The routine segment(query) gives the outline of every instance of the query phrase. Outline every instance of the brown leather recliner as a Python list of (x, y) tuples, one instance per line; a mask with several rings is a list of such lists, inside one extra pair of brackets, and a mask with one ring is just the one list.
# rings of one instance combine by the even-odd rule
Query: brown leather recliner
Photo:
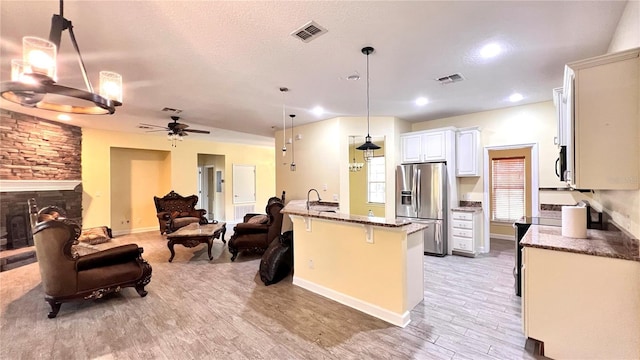
[(272, 240), (278, 237), (281, 233), (283, 214), (280, 212), (284, 206), (281, 200), (277, 197), (273, 197), (268, 200), (266, 208), (266, 215), (249, 213), (245, 215), (242, 223), (238, 223), (234, 228), (234, 233), (231, 237), (228, 243), (229, 252), (232, 254), (231, 261), (235, 260), (239, 252), (243, 250), (250, 250), (263, 251), (267, 249)]
[(178, 229), (189, 224), (197, 222), (201, 224), (207, 224), (206, 214), (206, 210), (202, 209), (195, 209), (195, 206), (198, 201), (198, 196), (194, 195), (184, 197), (180, 195), (172, 190), (166, 195), (161, 198), (154, 196), (154, 201), (157, 212), (158, 221), (161, 234), (173, 232)]
[(64, 218), (59, 218), (55, 207), (48, 207), (43, 209), (38, 213), (40, 222), (36, 223), (33, 229), (36, 252), (46, 300), (52, 308), (47, 317), (52, 318), (56, 317), (63, 302), (95, 299), (103, 297), (107, 293), (116, 292), (125, 287), (134, 287), (141, 297), (147, 296), (147, 292), (143, 288), (150, 282), (152, 268), (141, 256), (143, 249), (134, 244), (123, 245), (83, 256), (78, 256), (72, 249), (72, 245), (76, 244), (81, 231), (79, 226), (72, 221)]

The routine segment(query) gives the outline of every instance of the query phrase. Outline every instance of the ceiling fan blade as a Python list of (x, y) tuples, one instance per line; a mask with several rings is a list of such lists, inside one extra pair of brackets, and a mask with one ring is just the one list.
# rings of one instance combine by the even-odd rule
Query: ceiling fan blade
[(167, 129), (166, 127), (152, 124), (140, 123), (138, 124), (142, 126), (155, 127), (160, 128)]
[(170, 130), (168, 129), (160, 129), (156, 130), (150, 130), (146, 131), (147, 133), (152, 132), (166, 132)]
[(210, 134), (210, 131), (203, 130), (189, 129), (184, 129), (181, 131), (186, 132), (197, 133), (206, 134)]
[(181, 130), (185, 129), (190, 126), (189, 125), (181, 123), (175, 123), (174, 126), (174, 128)]

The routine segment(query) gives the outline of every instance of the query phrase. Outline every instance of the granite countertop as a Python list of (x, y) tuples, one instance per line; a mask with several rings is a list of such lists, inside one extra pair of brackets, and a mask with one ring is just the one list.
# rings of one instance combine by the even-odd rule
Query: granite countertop
[(639, 241), (626, 235), (620, 231), (611, 231), (587, 229), (587, 239), (571, 238), (562, 236), (562, 228), (558, 227), (538, 225), (532, 225), (520, 242), (522, 246), (582, 254), (614, 258), (635, 261), (640, 261)]
[(474, 213), (478, 212), (482, 212), (482, 208), (481, 207), (463, 206), (459, 206), (461, 207), (456, 207), (451, 209), (452, 211), (465, 212)]
[(339, 213), (337, 205), (333, 207), (324, 202), (319, 205), (315, 202), (311, 202), (311, 209), (306, 210), (306, 200), (292, 200), (280, 211), (284, 214), (303, 216), (322, 219), (361, 224), (393, 228), (406, 227), (406, 231), (410, 234), (427, 228), (429, 224), (417, 223), (413, 223), (408, 220), (389, 219), (382, 217), (374, 217)]

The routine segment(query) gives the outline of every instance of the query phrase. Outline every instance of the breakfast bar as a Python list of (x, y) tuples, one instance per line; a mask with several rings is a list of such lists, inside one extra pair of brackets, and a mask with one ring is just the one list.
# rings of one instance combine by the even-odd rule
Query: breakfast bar
[(423, 257), (424, 247), (422, 231), (426, 228), (427, 224), (417, 224), (399, 220), (344, 214), (340, 213), (336, 203), (311, 203), (308, 209), (306, 201), (293, 200), (281, 211), (291, 217), (295, 235), (294, 258), (295, 269), (293, 283), (296, 285), (401, 327), (406, 326), (410, 320), (409, 312), (416, 305), (422, 301), (424, 288), (423, 273)]

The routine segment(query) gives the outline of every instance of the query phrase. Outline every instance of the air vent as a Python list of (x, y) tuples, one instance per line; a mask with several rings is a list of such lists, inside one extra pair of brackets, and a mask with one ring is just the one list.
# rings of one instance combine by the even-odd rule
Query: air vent
[(178, 114), (182, 112), (182, 110), (178, 109), (170, 108), (168, 107), (164, 107), (161, 111), (165, 112), (169, 112), (174, 114)]
[(328, 30), (324, 28), (315, 22), (311, 21), (299, 28), (293, 31), (290, 35), (295, 37), (306, 43), (328, 32)]
[(444, 84), (448, 84), (456, 82), (463, 81), (464, 77), (460, 73), (456, 73), (454, 74), (438, 78), (435, 80), (437, 81), (444, 85)]

